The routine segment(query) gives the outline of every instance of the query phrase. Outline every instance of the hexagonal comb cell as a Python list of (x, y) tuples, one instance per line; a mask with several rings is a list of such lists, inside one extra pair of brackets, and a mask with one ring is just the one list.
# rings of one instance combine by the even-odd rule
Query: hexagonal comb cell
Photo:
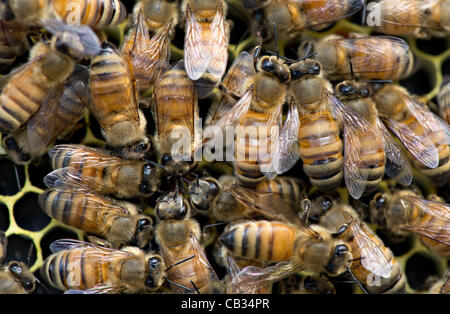
[(6, 159), (0, 159), (0, 174), (1, 172), (0, 181), (0, 195), (13, 195), (20, 191), (24, 184), (25, 180), (25, 174), (24, 167), (16, 165), (10, 161)]
[(45, 234), (41, 241), (40, 246), (42, 250), (43, 257), (44, 259), (53, 253), (50, 250), (50, 244), (59, 239), (69, 238), (74, 239), (78, 239), (77, 235), (75, 233), (64, 228), (59, 227), (55, 227)]
[(426, 288), (426, 282), (429, 277), (434, 276), (441, 276), (436, 260), (433, 256), (427, 253), (423, 252), (418, 252), (409, 258), (406, 263), (405, 271), (409, 285), (414, 289), (420, 291)]
[(411, 236), (397, 236), (393, 234), (380, 229), (375, 232), (382, 240), (385, 245), (391, 249), (395, 256), (400, 256), (405, 254), (409, 252), (413, 248), (414, 244), (414, 238)]
[(49, 157), (47, 155), (42, 158), (39, 163), (35, 164), (31, 164), (28, 168), (29, 177), (32, 184), (34, 186), (38, 187), (42, 189), (46, 189), (46, 187), (43, 181), (43, 178), (49, 173), (53, 170), (51, 166), (51, 162)]
[(10, 222), (9, 217), (9, 213), (8, 209), (6, 205), (2, 203), (0, 203), (0, 230), (5, 231), (8, 229)]
[(434, 37), (428, 40), (422, 40), (420, 39), (416, 40), (416, 44), (419, 50), (426, 53), (433, 55), (439, 55), (444, 52), (446, 51), (447, 47), (446, 39), (444, 38), (438, 38)]
[(7, 255), (4, 262), (6, 263), (12, 261), (19, 261), (24, 263), (30, 267), (34, 264), (37, 258), (37, 252), (33, 242), (30, 238), (22, 235), (15, 235), (15, 234), (8, 237)]
[(34, 193), (26, 193), (15, 203), (14, 208), (14, 217), (17, 224), (22, 228), (32, 231), (38, 231), (43, 229), (50, 223), (51, 219), (40, 207), (38, 203), (38, 194)]

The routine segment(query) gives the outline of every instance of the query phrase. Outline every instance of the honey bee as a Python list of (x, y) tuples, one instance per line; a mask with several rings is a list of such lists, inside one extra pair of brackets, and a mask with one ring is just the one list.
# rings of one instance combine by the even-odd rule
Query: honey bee
[(343, 241), (336, 238), (326, 229), (318, 225), (293, 224), (282, 221), (274, 221), (261, 220), (257, 221), (246, 221), (229, 225), (219, 239), (220, 243), (225, 246), (231, 255), (236, 257), (269, 263), (278, 263), (272, 266), (264, 267), (247, 266), (236, 275), (232, 283), (248, 294), (300, 271), (312, 272), (317, 274), (325, 273), (331, 276), (337, 276), (347, 271), (351, 264), (352, 256), (349, 245)]
[(422, 172), (439, 186), (445, 183), (450, 174), (450, 146), (450, 127), (442, 120), (428, 109), (420, 105), (408, 92), (405, 88), (391, 83), (385, 84), (372, 84), (374, 90), (373, 97), (380, 117), (385, 124), (400, 140), (405, 147), (414, 158), (414, 163)]
[(397, 176), (398, 181), (408, 186), (412, 180), (412, 173), (409, 164), (400, 147), (398, 147), (394, 139), (390, 136), (389, 132), (378, 117), (378, 112), (375, 103), (371, 98), (369, 84), (362, 82), (356, 82), (352, 80), (339, 83), (335, 88), (336, 97), (342, 101), (347, 106), (351, 108), (369, 122), (380, 135), (382, 142), (378, 142), (371, 138), (366, 138), (362, 137), (360, 140), (361, 153), (361, 161), (362, 171), (368, 173), (364, 176), (367, 178), (366, 187), (364, 193), (367, 194), (373, 192), (381, 181), (385, 172), (392, 177)]
[[(412, 73), (414, 65), (414, 56), (407, 43), (401, 38), (386, 36), (364, 36), (353, 34), (349, 34), (350, 38), (345, 38), (339, 35), (330, 35), (312, 44), (314, 51), (318, 52), (316, 58), (323, 66), (324, 75), (329, 79), (333, 81), (346, 80), (352, 79), (349, 64), (351, 62), (353, 66), (354, 79), (369, 80), (375, 79), (386, 80), (396, 80), (404, 78)], [(300, 46), (300, 51), (305, 47)]]
[(334, 0), (330, 1), (322, 0), (271, 0), (264, 2), (263, 10), (264, 22), (268, 30), (272, 29), (272, 26), (275, 25), (277, 30), (281, 35), (286, 34), (298, 34), (303, 30), (309, 28), (316, 30), (324, 29), (334, 22), (352, 15), (359, 11), (364, 6), (364, 0), (358, 0), (342, 1)]
[(177, 9), (174, 3), (170, 3), (164, 0), (144, 0), (137, 3), (134, 8), (133, 15), (135, 22), (135, 27), (132, 28), (125, 39), (121, 50), (124, 55), (129, 55), (133, 67), (137, 85), (139, 90), (144, 90), (150, 87), (155, 81), (159, 74), (165, 67), (170, 53), (169, 48), (170, 44), (170, 40), (173, 36), (175, 26), (178, 20)]
[[(11, 261), (6, 265), (0, 264), (0, 294), (26, 294), (31, 293), (34, 291), (36, 283), (36, 279), (27, 266), (21, 262)], [(0, 263), (5, 259), (6, 255), (7, 244), (7, 240), (6, 236), (3, 231), (0, 230)]]
[[(220, 282), (214, 270), (210, 264), (207, 258), (203, 248), (199, 242), (201, 235), (200, 225), (195, 219), (191, 218), (191, 209), (188, 203), (179, 192), (172, 192), (164, 195), (158, 199), (155, 211), (157, 217), (159, 221), (155, 230), (156, 239), (160, 246), (160, 249), (166, 265), (179, 265), (167, 271), (167, 278), (175, 284), (171, 286), (173, 292), (180, 293), (188, 291), (185, 287), (192, 288), (199, 293), (221, 293), (222, 289)], [(179, 266), (180, 261), (184, 262)]]
[(42, 209), (50, 216), (68, 225), (85, 231), (89, 234), (99, 236), (104, 239), (98, 239), (91, 236), (90, 240), (94, 239), (99, 244), (110, 247), (117, 248), (125, 244), (134, 243), (143, 248), (148, 244), (152, 236), (152, 219), (148, 216), (141, 214), (139, 208), (134, 204), (122, 201), (117, 201), (105, 196), (92, 192), (88, 189), (83, 190), (79, 189), (75, 190), (62, 190), (48, 189), (39, 195), (39, 203)]
[(332, 282), (328, 279), (323, 276), (314, 275), (310, 275), (306, 276), (298, 274), (294, 274), (274, 284), (272, 288), (272, 293), (277, 294), (336, 294), (336, 290)]
[[(312, 184), (321, 190), (327, 191), (337, 188), (340, 184), (343, 177), (350, 194), (354, 199), (359, 199), (365, 190), (369, 174), (364, 168), (364, 152), (362, 145), (368, 138), (377, 143), (384, 143), (381, 135), (366, 119), (353, 109), (343, 104), (339, 99), (334, 96), (331, 83), (323, 77), (321, 63), (311, 58), (310, 53), (290, 66), (292, 80), (289, 86), (288, 95), (288, 102), (294, 106), (298, 106), (299, 114), (299, 120), (297, 124), (299, 148), (304, 170), (309, 177)], [(344, 145), (340, 137), (340, 125), (344, 131)], [(341, 155), (344, 149), (344, 157)]]
[(52, 286), (67, 293), (109, 294), (116, 293), (128, 293), (151, 292), (157, 290), (164, 283), (165, 269), (161, 256), (151, 253), (147, 253), (136, 247), (126, 247), (121, 250), (102, 247), (94, 244), (68, 239), (62, 239), (51, 243), (50, 248), (53, 254), (46, 258), (40, 270), (41, 276)]
[[(301, 207), (302, 202), (306, 195), (306, 185), (301, 180), (290, 177), (278, 177), (271, 180), (267, 180), (262, 182), (253, 188), (248, 188), (240, 185), (236, 177), (229, 175), (223, 175), (217, 180), (211, 177), (203, 178), (191, 183), (190, 192), (190, 203), (193, 208), (201, 212), (207, 212), (218, 221), (224, 221), (228, 222), (240, 219), (253, 218), (262, 215), (276, 218), (279, 213), (283, 213), (290, 216), (290, 219), (296, 220), (298, 213), (291, 208), (297, 209)], [(272, 211), (269, 209), (275, 209), (276, 213)]]
[(184, 61), (187, 75), (194, 81), (197, 81), (196, 86), (199, 97), (203, 98), (207, 96), (213, 88), (219, 84), (226, 70), (228, 56), (229, 24), (225, 20), (227, 8), (226, 2), (222, 0), (185, 0), (183, 6), (183, 11), (186, 17), (186, 30), (184, 46)]
[(440, 112), (441, 117), (448, 123), (450, 123), (450, 76), (448, 79), (449, 81), (445, 83), (442, 85), (438, 95), (438, 101)]
[(450, 272), (448, 269), (447, 272), (443, 279), (439, 280), (436, 281), (430, 288), (428, 292), (428, 293), (433, 294), (450, 294)]
[(382, 241), (364, 222), (360, 221), (358, 215), (351, 206), (327, 202), (328, 206), (319, 206), (319, 210), (315, 205), (320, 204), (326, 197), (319, 197), (313, 203), (311, 212), (312, 216), (318, 217), (319, 224), (325, 227), (332, 232), (340, 234), (338, 238), (343, 240), (350, 244), (353, 260), (352, 264), (350, 268), (350, 273), (361, 287), (364, 292), (371, 293), (405, 293), (406, 277), (400, 266), (395, 259), (391, 250), (384, 245)]
[[(184, 174), (190, 171), (197, 164), (192, 159), (190, 155), (193, 149), (196, 134), (195, 129), (195, 122), (199, 119), (198, 102), (194, 84), (189, 78), (184, 68), (183, 61), (179, 61), (175, 67), (164, 72), (158, 79), (155, 84), (153, 115), (156, 123), (156, 134), (154, 139), (157, 147), (158, 156), (160, 164), (164, 167), (167, 173), (172, 174), (177, 173)], [(175, 143), (179, 142), (180, 138), (174, 137), (174, 134), (180, 132), (183, 140), (187, 138), (186, 144), (190, 144), (186, 151), (172, 153)]]
[(157, 191), (161, 179), (160, 172), (160, 168), (148, 161), (132, 160), (126, 160), (113, 155), (107, 151), (92, 148), (79, 145), (56, 145), (50, 150), (49, 155), (52, 161), (52, 165), (55, 170), (46, 176), (44, 179), (45, 184), (50, 188), (87, 188), (101, 194), (112, 194), (121, 198), (146, 197), (150, 196)]
[(82, 117), (85, 105), (88, 101), (87, 96), (89, 94), (87, 82), (89, 75), (87, 69), (81, 66), (77, 65), (74, 71), (67, 80), (61, 93), (57, 95), (42, 104), (36, 113), (29, 119), (25, 125), (3, 138), (3, 147), (11, 159), (17, 164), (27, 164), (33, 160), (40, 157), (46, 153), (55, 140), (64, 138), (74, 127)]
[(450, 209), (449, 205), (438, 201), (426, 200), (422, 198), (414, 192), (409, 190), (398, 190), (392, 193), (380, 193), (376, 194), (370, 204), (370, 212), (371, 220), (381, 227), (386, 229), (396, 234), (403, 235), (411, 233), (419, 236), (423, 244), (431, 251), (445, 258), (450, 258), (450, 242), (449, 229)]
[(405, 36), (410, 36), (418, 38), (428, 38), (432, 36), (446, 37), (450, 31), (450, 14), (448, 10), (450, 3), (448, 0), (402, 0), (398, 1), (390, 0), (382, 0), (375, 3), (374, 10), (378, 15), (379, 24), (375, 23), (373, 27), (375, 31), (387, 34)]
[(146, 120), (144, 115), (139, 108), (138, 95), (134, 80), (133, 70), (128, 57), (122, 55), (109, 44), (105, 42), (102, 46), (100, 53), (93, 57), (91, 63), (90, 88), (92, 96), (92, 102), (87, 107), (99, 123), (109, 148), (117, 154), (129, 159), (138, 159), (143, 157), (145, 153), (149, 150), (150, 144), (146, 134)]
[(22, 24), (14, 21), (8, 21), (0, 20), (0, 49), (1, 53), (0, 60), (0, 71), (8, 68), (15, 62), (16, 58), (24, 53), (28, 49), (28, 44), (26, 38), (29, 32), (29, 28)]
[(86, 25), (95, 29), (101, 29), (120, 24), (126, 19), (126, 8), (120, 0), (50, 0), (46, 1), (36, 0), (7, 0), (2, 11), (3, 15), (2, 19), (15, 20), (31, 26), (36, 26), (45, 25), (47, 18), (60, 19), (66, 23), (74, 25)]
[(7, 133), (15, 131), (29, 120), (31, 116), (37, 112), (42, 105), (57, 98), (59, 99), (67, 78), (71, 75), (75, 68), (75, 63), (77, 59), (95, 54), (101, 48), (96, 35), (89, 27), (72, 27), (55, 20), (48, 20), (46, 27), (53, 35), (50, 45), (39, 42), (31, 49), (29, 60), (26, 64), (13, 71), (3, 79), (5, 85), (0, 96), (0, 131)]

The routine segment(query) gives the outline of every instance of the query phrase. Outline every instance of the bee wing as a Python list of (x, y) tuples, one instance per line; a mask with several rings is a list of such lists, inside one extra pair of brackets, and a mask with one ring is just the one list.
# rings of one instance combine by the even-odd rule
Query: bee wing
[(358, 245), (361, 250), (361, 262), (363, 266), (374, 274), (381, 277), (389, 279), (393, 265), (384, 254), (382, 250), (370, 237), (360, 226), (356, 220), (353, 220), (350, 226), (354, 237)]
[(232, 280), (231, 285), (234, 293), (254, 294), (259, 290), (285, 278), (300, 270), (298, 267), (294, 267), (290, 262), (282, 262), (268, 267), (264, 267), (248, 266), (244, 268), (236, 275), (232, 275)]
[(361, 143), (360, 138), (370, 138), (376, 141), (382, 141), (381, 135), (379, 133), (366, 119), (350, 108), (346, 106), (330, 93), (328, 93), (328, 99), (333, 116), (342, 122), (344, 127), (344, 174), (345, 182), (351, 196), (356, 199), (359, 199), (364, 192), (368, 173), (363, 171), (365, 167), (361, 155)]
[[(407, 42), (400, 38), (392, 36), (372, 36), (368, 37), (364, 37), (348, 39), (331, 39), (336, 45), (341, 46), (344, 51), (352, 51), (352, 57), (347, 61), (352, 63), (353, 71), (354, 73), (375, 73), (391, 71), (406, 66), (404, 63), (410, 58), (399, 58), (400, 62), (394, 62), (389, 58), (385, 58), (379, 57), (385, 55), (386, 51), (392, 51), (393, 54), (397, 56), (401, 56), (409, 54), (410, 49)], [(373, 70), (369, 72), (366, 66), (368, 64), (376, 64), (378, 70)], [(337, 74), (351, 74), (350, 67), (347, 68), (349, 69)]]
[(428, 109), (422, 106), (418, 103), (413, 98), (408, 95), (404, 94), (405, 102), (409, 110), (416, 118), (421, 125), (425, 130), (425, 134), (433, 134), (438, 139), (437, 143), (443, 145), (450, 145), (450, 126), (443, 120)]
[(50, 249), (52, 253), (55, 253), (66, 250), (81, 250), (73, 254), (74, 257), (78, 255), (75, 254), (81, 254), (82, 250), (89, 249), (89, 256), (93, 258), (98, 258), (114, 260), (115, 259), (122, 258), (133, 254), (131, 253), (116, 249), (108, 248), (100, 246), (87, 242), (77, 240), (73, 239), (60, 239), (55, 241), (50, 244)]
[(292, 224), (301, 225), (302, 223), (299, 216), (300, 204), (296, 204), (295, 202), (291, 201), (289, 196), (281, 193), (259, 191), (234, 184), (226, 188), (235, 199), (245, 206), (272, 219), (284, 221)]
[(404, 196), (400, 201), (403, 206), (416, 206), (422, 210), (424, 216), (432, 217), (434, 219), (428, 219), (428, 222), (422, 226), (410, 225), (405, 225), (402, 229), (428, 238), (447, 245), (450, 245), (450, 205), (411, 196)]
[(237, 58), (236, 58), (227, 72), (221, 84), (226, 87), (230, 91), (236, 95), (241, 96), (243, 95), (242, 88), (243, 84), (248, 78), (253, 77), (256, 73), (253, 62), (253, 57), (246, 51), (242, 51)]
[(59, 189), (84, 189), (82, 190), (92, 189), (100, 191), (107, 194), (113, 194), (114, 192), (106, 186), (89, 177), (82, 176), (82, 174), (76, 169), (72, 167), (66, 167), (64, 168), (60, 168), (53, 171), (46, 175), (43, 180), (45, 185), (50, 188)]
[(67, 24), (61, 20), (57, 19), (50, 18), (41, 21), (45, 28), (53, 35), (58, 37), (58, 41), (62, 44), (66, 45), (72, 49), (80, 53), (86, 57), (90, 57), (96, 55), (101, 49), (101, 45), (99, 40), (97, 36), (93, 30), (89, 26), (83, 25), (71, 25)]
[[(419, 1), (421, 2), (410, 1), (386, 0), (378, 1), (378, 5), (382, 8), (390, 8), (395, 7), (396, 13), (395, 20), (387, 20), (385, 14), (381, 14), (380, 21), (381, 25), (389, 24), (401, 26), (403, 28), (424, 28), (438, 31), (442, 29), (436, 25), (440, 24), (433, 22), (427, 22), (430, 20), (425, 12), (434, 12), (441, 1), (437, 0)], [(414, 18), (411, 18), (411, 14), (414, 14)]]
[(151, 38), (150, 37), (148, 27), (140, 13), (138, 17), (138, 21), (135, 29), (134, 36), (129, 36), (128, 42), (123, 45), (122, 50), (125, 53), (129, 55), (132, 64), (137, 77), (141, 78), (146, 76), (146, 80), (149, 83), (153, 82), (158, 76), (160, 71), (166, 66), (169, 50), (169, 34), (172, 24), (168, 22), (165, 28), (161, 29)]
[[(75, 70), (64, 86), (58, 85), (46, 98), (36, 114), (27, 122), (27, 130), (28, 142), (31, 143), (30, 148), (38, 153), (41, 149), (46, 147), (62, 133), (67, 129), (73, 127), (73, 124), (79, 120), (88, 101), (89, 89), (87, 82), (88, 76), (87, 68), (77, 65)], [(47, 122), (52, 120), (52, 124)]]
[(298, 142), (298, 133), (300, 126), (300, 121), (299, 117), (298, 108), (296, 104), (291, 104), (288, 111), (285, 122), (281, 130), (279, 141), (279, 147), (278, 156), (274, 156), (276, 161), (278, 159), (278, 166), (277, 173), (281, 174), (289, 170), (296, 164), (300, 157), (300, 152)]
[(409, 128), (409, 126), (403, 123), (388, 118), (383, 120), (384, 122), (389, 128), (400, 140), (405, 147), (414, 157), (418, 161), (424, 165), (429, 168), (436, 168), (439, 164), (439, 156), (438, 151), (436, 147), (431, 140), (426, 137), (417, 134)]
[(382, 133), (385, 146), (386, 164), (386, 173), (391, 177), (396, 177), (398, 182), (404, 185), (409, 185), (412, 181), (412, 172), (411, 167), (407, 158), (404, 154), (402, 150), (398, 145), (387, 129), (378, 117), (375, 119), (379, 129)]
[(70, 289), (65, 291), (64, 294), (118, 294), (122, 293), (125, 289), (121, 286), (115, 285), (109, 285), (101, 284), (103, 285), (98, 285), (92, 288), (84, 290)]
[[(218, 10), (209, 28), (209, 32), (202, 30), (202, 26), (197, 20), (189, 5), (186, 9), (186, 25), (185, 46), (184, 57), (187, 73), (190, 78), (195, 81), (199, 79), (207, 70), (216, 78), (220, 78), (225, 71), (228, 57), (227, 48), (227, 35), (225, 29), (224, 15), (222, 10)], [(204, 35), (209, 36), (204, 39)]]
[(215, 124), (216, 127), (223, 129), (227, 126), (232, 126), (238, 123), (239, 119), (249, 110), (252, 100), (253, 96), (253, 87), (250, 87), (244, 94), (235, 105), (222, 116)]
[(364, 4), (364, 0), (351, 1), (347, 1), (348, 7), (343, 6), (341, 2), (321, 0), (290, 0), (294, 5), (298, 5), (302, 11), (306, 14), (306, 17), (303, 24), (301, 24), (301, 29), (302, 29), (318, 25), (330, 23), (335, 21), (341, 19), (348, 17), (356, 13), (362, 8)]

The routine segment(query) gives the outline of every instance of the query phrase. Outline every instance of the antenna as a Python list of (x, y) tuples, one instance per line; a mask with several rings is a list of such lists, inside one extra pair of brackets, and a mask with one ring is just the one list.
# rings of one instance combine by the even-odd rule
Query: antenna
[(14, 164), (15, 171), (16, 181), (17, 182), (19, 191), (22, 189), (19, 176), (17, 166), (18, 165)]
[(191, 256), (174, 264), (165, 269), (165, 271), (167, 271), (176, 266), (189, 260), (193, 259), (196, 255), (192, 255), (194, 256)]
[(369, 293), (362, 285), (359, 281), (354, 275), (350, 268), (348, 267), (347, 266), (347, 270), (350, 274), (353, 280), (357, 283), (360, 288), (365, 294), (369, 294)]
[(181, 285), (170, 280), (166, 277), (165, 279), (168, 283), (176, 286), (186, 290), (193, 293), (194, 291), (195, 293), (195, 291), (182, 285)]
[(277, 59), (279, 59), (280, 56), (279, 55), (278, 40), (276, 27), (276, 23), (274, 21), (273, 25), (274, 35), (275, 47)]
[(354, 80), (354, 76), (353, 65), (351, 61), (349, 61), (350, 68), (351, 78), (352, 82)]
[(200, 292), (193, 281), (191, 279), (190, 282), (194, 288), (197, 293), (200, 294), (202, 294)]

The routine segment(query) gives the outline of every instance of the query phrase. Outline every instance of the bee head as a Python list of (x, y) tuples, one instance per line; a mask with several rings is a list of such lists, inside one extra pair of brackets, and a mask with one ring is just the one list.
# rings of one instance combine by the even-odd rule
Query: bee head
[(20, 283), (25, 290), (26, 291), (30, 293), (35, 290), (35, 278), (24, 264), (20, 262), (16, 262), (14, 261), (9, 263), (8, 268), (8, 269), (13, 275)]
[(149, 289), (151, 290), (159, 288), (163, 283), (164, 281), (164, 273), (165, 266), (163, 261), (162, 260), (161, 256), (157, 255), (152, 255), (148, 260), (148, 275), (145, 282), (145, 286)]
[(290, 74), (289, 67), (280, 59), (275, 56), (263, 56), (259, 59), (257, 67), (259, 71), (263, 71), (271, 74), (275, 76), (280, 82), (285, 83), (289, 81), (291, 77)]

